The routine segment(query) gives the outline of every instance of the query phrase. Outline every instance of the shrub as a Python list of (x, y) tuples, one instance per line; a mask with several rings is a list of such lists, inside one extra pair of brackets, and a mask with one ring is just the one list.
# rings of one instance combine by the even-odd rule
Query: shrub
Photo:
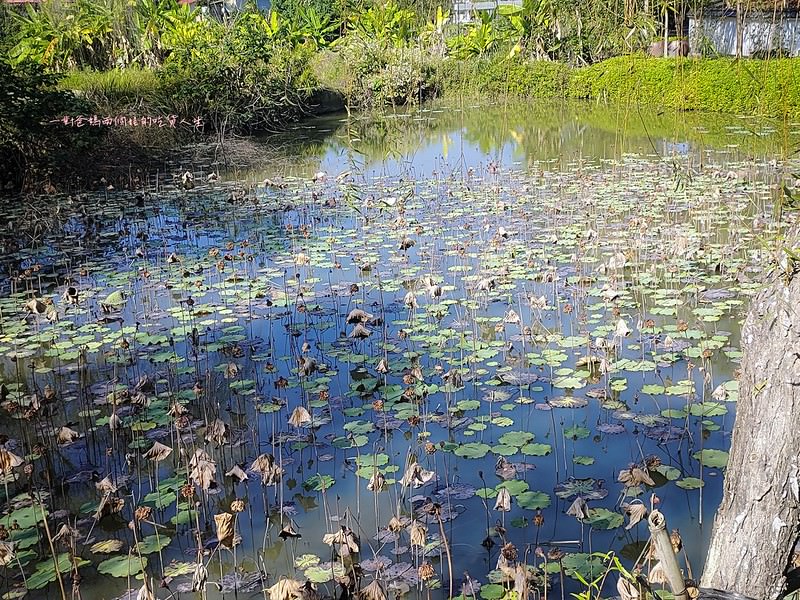
[(798, 59), (783, 59), (766, 61), (723, 58), (716, 59), (652, 58), (641, 56), (630, 56), (610, 59), (575, 71), (570, 82), (569, 96), (576, 98), (598, 98), (615, 102), (630, 102), (683, 110), (696, 110), (745, 114), (782, 115), (800, 115), (800, 72), (797, 68)]
[(286, 19), (294, 19), (296, 15), (300, 15), (309, 10), (316, 14), (321, 19), (326, 19), (332, 22), (341, 20), (353, 7), (351, 0), (272, 0), (271, 9), (277, 12)]
[(279, 46), (272, 49), (269, 58), (241, 62), (238, 57), (223, 54), (211, 63), (202, 55), (180, 63), (169, 63), (159, 72), (160, 86), (158, 97), (163, 111), (189, 117), (201, 116), (213, 131), (250, 132), (275, 129), (300, 115), (316, 84), (309, 67), (310, 49), (302, 47), (294, 49), (287, 46)]
[(446, 93), (458, 93), (465, 90), (474, 93), (487, 94), (491, 96), (510, 95), (524, 97), (556, 98), (565, 96), (568, 87), (571, 68), (559, 62), (526, 60), (518, 56), (510, 58), (506, 52), (499, 52), (491, 56), (466, 60), (447, 59), (441, 66), (441, 85)]
[(435, 94), (439, 87), (437, 79), (437, 64), (441, 60), (426, 50), (419, 47), (396, 46), (351, 35), (338, 46), (337, 52), (326, 53), (314, 63), (316, 73), (321, 84), (341, 93), (351, 106), (369, 108), (416, 103)]
[(87, 145), (93, 137), (88, 128), (76, 131), (59, 127), (54, 121), (65, 115), (74, 115), (86, 111), (86, 106), (71, 94), (56, 90), (57, 76), (45, 72), (41, 66), (29, 65), (15, 69), (5, 61), (0, 60), (0, 155), (6, 157), (5, 165), (8, 170), (4, 175), (7, 181), (19, 187), (24, 175), (37, 176), (29, 170), (35, 165), (48, 165), (52, 151), (67, 145), (77, 148)]

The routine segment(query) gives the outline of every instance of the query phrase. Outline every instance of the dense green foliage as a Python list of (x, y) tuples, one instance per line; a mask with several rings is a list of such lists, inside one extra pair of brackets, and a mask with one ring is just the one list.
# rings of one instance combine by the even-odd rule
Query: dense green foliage
[[(21, 177), (33, 164), (47, 165), (47, 154), (67, 142), (74, 146), (82, 146), (92, 137), (85, 132), (78, 136), (66, 135), (51, 123), (66, 114), (75, 114), (86, 107), (74, 95), (57, 90), (58, 77), (36, 64), (26, 64), (14, 69), (7, 61), (0, 60), (0, 137), (0, 154), (3, 158), (0, 174), (0, 185), (10, 187), (19, 185)], [(0, 57), (7, 55), (11, 27), (10, 16), (4, 7), (0, 5)]]
[(800, 72), (797, 59), (776, 59), (768, 61), (723, 59), (688, 60), (684, 59), (653, 59), (645, 57), (633, 56), (616, 58), (585, 68), (576, 70), (571, 78), (569, 94), (576, 98), (598, 98), (611, 101), (649, 104), (682, 110), (697, 110), (746, 114), (758, 113), (771, 115), (800, 114)]
[[(263, 13), (250, 4), (231, 15), (179, 4), (176, 0), (44, 0), (40, 5), (12, 11), (3, 7), (3, 84), (11, 92), (3, 96), (2, 144), (14, 144), (18, 154), (41, 138), (42, 123), (56, 113), (65, 113), (71, 96), (53, 91), (59, 78), (61, 91), (71, 91), (90, 105), (91, 114), (173, 114), (185, 119), (200, 117), (214, 132), (272, 130), (307, 113), (322, 89), (338, 95), (355, 108), (415, 103), (436, 95), (470, 93), (540, 97), (587, 98), (658, 105), (673, 109), (800, 115), (800, 86), (793, 60), (748, 61), (645, 58), (644, 50), (663, 33), (663, 19), (679, 17), (682, 10), (698, 10), (705, 0), (681, 2), (646, 2), (642, 0), (524, 0), (520, 7), (504, 6), (495, 13), (480, 13), (470, 24), (456, 24), (441, 5), (398, 0), (278, 0), (270, 12)], [(23, 110), (20, 98), (33, 99)]]
[(551, 61), (534, 61), (515, 56), (494, 55), (462, 61), (451, 60), (443, 63), (441, 70), (441, 84), (446, 93), (461, 89), (494, 96), (513, 95), (513, 96), (551, 98), (564, 97), (567, 92), (572, 69), (563, 63)]
[(548, 98), (594, 99), (615, 103), (648, 105), (684, 111), (700, 111), (773, 116), (800, 116), (800, 59), (747, 60), (726, 58), (710, 59), (673, 58), (665, 59), (635, 55), (612, 58), (586, 67), (572, 68), (562, 63), (524, 60), (496, 55), (467, 61), (453, 61), (442, 65), (440, 84), (445, 93), (470, 92), (498, 96), (507, 95)]

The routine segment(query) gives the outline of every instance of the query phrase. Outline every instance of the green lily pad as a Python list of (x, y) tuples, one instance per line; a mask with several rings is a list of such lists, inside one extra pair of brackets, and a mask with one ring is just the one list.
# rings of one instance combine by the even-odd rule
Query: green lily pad
[(481, 586), (480, 591), (480, 596), (485, 600), (498, 600), (506, 595), (506, 588), (502, 585), (490, 583), (485, 585)]
[(500, 444), (520, 447), (530, 442), (535, 438), (534, 434), (526, 431), (509, 431), (500, 436), (499, 440)]
[(589, 518), (584, 521), (589, 524), (595, 529), (609, 530), (619, 528), (624, 522), (624, 517), (622, 514), (614, 512), (604, 508), (591, 508), (589, 511)]
[(134, 577), (143, 571), (147, 564), (147, 558), (131, 555), (121, 555), (106, 560), (100, 563), (97, 567), (98, 573), (120, 578)]
[(320, 491), (327, 490), (335, 484), (334, 478), (329, 475), (316, 474), (310, 477), (303, 483), (303, 487), (307, 490)]
[(681, 480), (674, 482), (677, 486), (683, 489), (690, 490), (698, 489), (706, 484), (700, 479), (692, 477), (688, 477)]
[(528, 443), (523, 446), (520, 450), (523, 455), (530, 456), (546, 456), (552, 452), (552, 447), (550, 444), (538, 443)]
[(702, 464), (707, 467), (718, 468), (726, 468), (729, 456), (728, 452), (716, 449), (704, 449), (701, 451), (695, 452), (692, 456)]
[(551, 503), (551, 499), (549, 495), (540, 491), (526, 491), (516, 496), (517, 503), (521, 508), (534, 510), (547, 508)]
[(495, 489), (499, 491), (499, 490), (503, 488), (507, 489), (511, 496), (516, 496), (522, 493), (527, 491), (529, 488), (529, 484), (523, 480), (519, 480), (514, 479), (505, 481), (497, 485)]
[(592, 554), (584, 553), (569, 553), (561, 559), (561, 565), (563, 566), (565, 574), (574, 578), (576, 574), (583, 578), (586, 581), (590, 581), (601, 575), (605, 572), (606, 568), (601, 557)]
[(477, 459), (482, 458), (492, 449), (489, 445), (479, 442), (470, 442), (462, 445), (455, 449), (454, 454), (460, 457), (470, 459)]
[[(55, 561), (49, 556), (37, 564), (36, 569), (33, 574), (27, 577), (27, 589), (40, 589), (45, 587), (50, 583), (56, 581), (60, 572), (62, 579), (66, 581), (73, 568), (73, 561), (68, 553), (61, 553)], [(90, 562), (77, 556), (75, 559), (77, 567), (86, 566)], [(57, 564), (58, 572), (56, 569)]]
[(158, 552), (168, 546), (171, 541), (171, 538), (165, 535), (150, 535), (143, 538), (136, 546), (136, 551), (144, 555)]
[(331, 562), (324, 565), (314, 565), (304, 570), (304, 574), (307, 579), (315, 583), (326, 583), (334, 579), (343, 577), (346, 573), (345, 566), (338, 562)]

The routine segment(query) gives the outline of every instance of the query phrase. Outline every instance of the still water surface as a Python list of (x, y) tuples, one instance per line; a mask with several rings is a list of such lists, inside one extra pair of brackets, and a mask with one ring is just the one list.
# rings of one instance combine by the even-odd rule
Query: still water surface
[[(39, 490), (51, 514), (51, 533), (67, 522), (77, 529), (72, 546), (54, 541), (61, 572), (79, 567), (82, 595), (108, 599), (140, 586), (139, 571), (169, 583), (157, 595), (189, 594), (197, 556), (208, 569), (208, 596), (257, 596), (284, 575), (317, 581), (321, 592), (335, 594), (345, 548), (322, 538), (345, 525), (357, 535), (363, 586), (377, 578), (393, 593), (426, 594), (417, 567), (431, 562), (433, 596), (447, 597), (452, 562), (453, 595), (499, 580), (496, 564), (503, 543), (514, 545), (520, 562), (545, 567), (535, 548), (550, 554), (551, 594), (581, 589), (571, 575), (600, 569), (588, 553), (613, 550), (632, 566), (648, 537), (644, 523), (628, 527), (624, 505), (656, 502), (683, 538), (682, 558), (698, 576), (718, 502), (735, 409), (740, 324), (767, 259), (758, 240), (777, 231), (772, 206), (796, 138), (795, 125), (729, 117), (655, 113), (634, 109), (531, 103), (472, 106), (464, 102), (378, 116), (325, 117), (256, 143), (274, 153), (254, 167), (193, 164), (195, 186), (148, 178), (147, 188), (4, 206), (8, 221), (25, 224), (35, 215), (44, 225), (19, 233), (4, 260), (13, 274), (0, 299), (0, 367), (9, 448), (34, 467), (10, 475), (4, 523), (16, 521), (19, 565), (7, 568), (6, 591), (36, 588), (59, 594), (47, 536), (27, 491)], [(243, 500), (236, 518), (237, 549), (217, 548), (214, 514), (231, 512)], [(276, 460), (265, 486), (253, 463), (264, 452)], [(173, 450), (159, 461), (144, 454), (155, 440)], [(137, 507), (146, 507), (135, 529), (128, 527)], [(106, 499), (95, 483), (109, 475)], [(509, 511), (494, 508), (508, 490)], [(424, 509), (439, 504), (441, 521)], [(386, 529), (394, 515), (400, 531)]]

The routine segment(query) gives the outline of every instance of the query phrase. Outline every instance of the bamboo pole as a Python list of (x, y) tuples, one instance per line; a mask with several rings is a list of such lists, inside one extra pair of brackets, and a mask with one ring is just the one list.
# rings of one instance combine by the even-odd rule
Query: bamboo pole
[(655, 555), (663, 569), (675, 600), (689, 600), (684, 578), (682, 574), (668, 534), (666, 528), (666, 520), (663, 514), (657, 510), (653, 510), (648, 517), (648, 523), (652, 543), (655, 549)]

